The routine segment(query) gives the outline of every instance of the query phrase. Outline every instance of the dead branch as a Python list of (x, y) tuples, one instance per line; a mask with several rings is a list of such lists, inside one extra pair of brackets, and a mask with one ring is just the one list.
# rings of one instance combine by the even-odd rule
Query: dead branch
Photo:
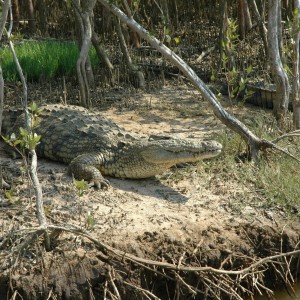
[(134, 285), (128, 282), (124, 281), (123, 283), (126, 285), (127, 285), (141, 292), (149, 299), (153, 298), (155, 300), (161, 300), (161, 298), (159, 298), (155, 295), (149, 291), (140, 287), (136, 285)]
[(213, 47), (210, 47), (207, 49), (203, 51), (202, 52), (198, 57), (196, 60), (197, 63), (200, 63), (203, 59), (203, 58), (209, 54), (216, 49), (216, 46), (211, 46)]
[(296, 130), (291, 132), (290, 132), (282, 135), (273, 140), (272, 143), (276, 144), (276, 143), (285, 138), (298, 137), (300, 137), (300, 130)]

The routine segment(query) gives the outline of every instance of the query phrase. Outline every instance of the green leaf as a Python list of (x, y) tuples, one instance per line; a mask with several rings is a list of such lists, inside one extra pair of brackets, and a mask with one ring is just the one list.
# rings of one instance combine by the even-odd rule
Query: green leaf
[(248, 66), (248, 68), (246, 69), (246, 73), (249, 74), (251, 73), (253, 69), (252, 65)]
[(166, 42), (169, 43), (171, 42), (171, 37), (168, 35), (166, 35), (165, 38)]
[(232, 94), (234, 95), (239, 91), (239, 87), (237, 86), (233, 89)]
[(21, 127), (19, 128), (20, 134), (23, 138), (24, 138), (28, 136), (28, 131), (25, 129)]
[(81, 198), (82, 195), (83, 197), (84, 191), (88, 190), (89, 186), (87, 182), (83, 179), (79, 181), (79, 180), (74, 179), (74, 183), (76, 188), (77, 188), (78, 192), (78, 194)]
[(96, 222), (94, 216), (90, 213), (88, 213), (86, 217), (86, 223), (88, 227), (92, 227), (94, 226)]
[(11, 192), (12, 191), (5, 191), (5, 195), (8, 200), (9, 200), (13, 205), (15, 201), (13, 196)]
[(175, 37), (174, 40), (176, 44), (179, 44), (180, 42), (180, 38), (179, 37)]
[(30, 106), (30, 109), (31, 113), (35, 114), (33, 113), (37, 112), (38, 108), (37, 104), (34, 102), (32, 102)]

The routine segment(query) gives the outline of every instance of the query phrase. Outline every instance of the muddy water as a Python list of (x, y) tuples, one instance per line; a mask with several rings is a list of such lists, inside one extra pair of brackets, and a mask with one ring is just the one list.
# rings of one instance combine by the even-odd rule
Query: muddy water
[[(296, 294), (296, 296), (290, 296), (285, 290), (283, 291), (276, 291), (274, 297), (277, 300), (300, 300), (300, 282), (294, 286), (294, 287)], [(256, 297), (255, 300), (268, 300), (268, 298), (266, 297)]]

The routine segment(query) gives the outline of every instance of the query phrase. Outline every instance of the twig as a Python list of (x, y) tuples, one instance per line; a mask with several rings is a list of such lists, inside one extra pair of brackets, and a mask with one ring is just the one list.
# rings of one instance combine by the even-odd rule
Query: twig
[(176, 278), (186, 287), (187, 287), (191, 294), (192, 293), (194, 295), (196, 295), (198, 291), (201, 292), (201, 291), (194, 288), (185, 282), (181, 276), (177, 273), (175, 273)]
[(283, 153), (297, 161), (299, 163), (300, 163), (300, 159), (296, 157), (287, 150), (278, 146), (272, 142), (270, 141), (263, 140), (263, 141), (267, 146), (268, 144), (267, 148), (275, 149), (278, 150), (278, 151)]
[(112, 278), (111, 271), (112, 270), (114, 269), (112, 267), (110, 271), (109, 269), (109, 272), (108, 273), (110, 280), (110, 282), (113, 288), (115, 293), (118, 300), (121, 300), (121, 298), (118, 290), (114, 282), (114, 279)]
[(147, 294), (144, 296), (148, 296), (147, 295), (151, 297), (156, 300), (160, 300), (162, 299), (158, 297), (149, 291), (138, 286), (132, 284), (126, 281), (123, 281), (124, 284), (129, 286), (140, 291), (145, 294)]
[(210, 47), (207, 49), (203, 51), (202, 52), (198, 57), (196, 60), (197, 63), (201, 62), (203, 58), (213, 51), (215, 50), (216, 46), (211, 46), (213, 47)]
[(281, 140), (285, 138), (294, 137), (300, 137), (300, 130), (296, 130), (291, 132), (290, 132), (286, 134), (284, 134), (278, 137), (272, 141), (272, 143), (276, 143)]

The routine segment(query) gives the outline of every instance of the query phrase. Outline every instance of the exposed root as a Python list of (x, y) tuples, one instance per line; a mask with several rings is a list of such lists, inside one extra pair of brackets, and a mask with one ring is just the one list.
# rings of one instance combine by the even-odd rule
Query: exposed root
[[(181, 293), (191, 295), (189, 296), (202, 294), (204, 299), (214, 298), (215, 299), (225, 299), (223, 298), (242, 300), (246, 295), (250, 296), (256, 294), (266, 294), (271, 296), (273, 292), (267, 285), (265, 281), (265, 272), (272, 270), (285, 284), (292, 295), (294, 291), (292, 287), (295, 281), (291, 270), (292, 260), (300, 256), (299, 244), (297, 244), (295, 250), (285, 253), (280, 253), (262, 258), (245, 257), (243, 266), (242, 264), (239, 269), (230, 269), (185, 265), (183, 259), (179, 259), (179, 263), (173, 264), (163, 261), (157, 261), (136, 256), (117, 249), (101, 241), (96, 240), (87, 232), (80, 228), (73, 226), (63, 226), (49, 225), (47, 229), (50, 232), (68, 232), (83, 237), (93, 243), (98, 251), (97, 257), (106, 264), (106, 279), (102, 285), (102, 296), (106, 299), (123, 299), (123, 294), (122, 290), (125, 287), (129, 288), (147, 299), (161, 299), (152, 291), (143, 287), (139, 281), (131, 281), (129, 277), (123, 271), (129, 268), (133, 272), (143, 272), (143, 270), (159, 276), (160, 280), (165, 280), (174, 282), (175, 292), (178, 296), (178, 300), (182, 296)], [(5, 254), (1, 257), (0, 271), (8, 271), (12, 274), (22, 259), (24, 260), (27, 254), (35, 248), (39, 255), (46, 252), (37, 249), (42, 245), (42, 238), (45, 232), (46, 228), (25, 228), (8, 233), (2, 240), (0, 244), (1, 253)], [(90, 297), (89, 299), (93, 299), (93, 285), (88, 279), (87, 281)], [(48, 299), (57, 299), (52, 289), (48, 290)], [(17, 296), (17, 291), (13, 291), (12, 299)], [(223, 262), (221, 266), (226, 265)], [(38, 258), (42, 261), (42, 257)], [(244, 267), (247, 263), (248, 267)]]

